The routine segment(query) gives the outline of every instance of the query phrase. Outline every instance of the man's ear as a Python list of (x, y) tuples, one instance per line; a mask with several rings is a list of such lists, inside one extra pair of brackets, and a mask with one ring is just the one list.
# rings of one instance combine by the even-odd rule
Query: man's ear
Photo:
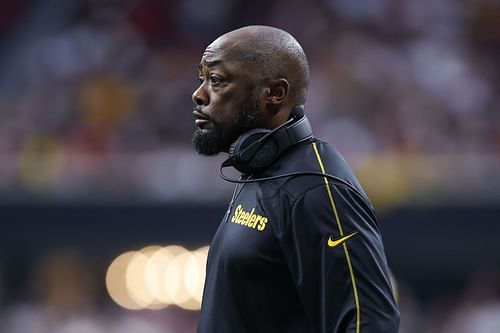
[(289, 85), (288, 81), (284, 78), (273, 80), (270, 81), (266, 90), (266, 102), (272, 106), (279, 106), (284, 103), (288, 96), (289, 92)]

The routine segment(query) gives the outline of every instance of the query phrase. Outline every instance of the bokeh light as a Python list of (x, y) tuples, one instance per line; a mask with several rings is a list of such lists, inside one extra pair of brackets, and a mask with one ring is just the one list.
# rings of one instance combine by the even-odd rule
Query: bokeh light
[(136, 251), (131, 251), (119, 255), (110, 265), (107, 271), (106, 278), (106, 285), (108, 293), (113, 300), (120, 306), (127, 309), (134, 310), (141, 309), (141, 306), (137, 304), (131, 296), (127, 287), (126, 274), (130, 263), (132, 259), (137, 253)]
[(148, 309), (153, 310), (162, 309), (170, 305), (175, 305), (187, 310), (199, 310), (201, 305), (206, 263), (208, 254), (208, 246), (204, 246), (196, 250), (191, 251), (179, 245), (160, 246), (155, 245), (146, 247), (138, 251), (129, 251), (118, 256), (109, 266), (106, 277), (106, 284), (109, 295), (115, 303), (124, 308), (132, 310)]

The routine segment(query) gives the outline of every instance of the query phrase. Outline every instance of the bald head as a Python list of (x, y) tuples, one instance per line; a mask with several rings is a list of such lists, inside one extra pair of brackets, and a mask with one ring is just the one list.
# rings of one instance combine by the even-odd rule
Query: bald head
[(201, 83), (193, 93), (192, 98), (195, 105), (194, 115), (197, 128), (193, 136), (193, 145), (200, 154), (210, 155), (229, 150), (230, 145), (242, 134), (256, 128), (274, 129), (287, 122), (294, 106), (305, 104), (309, 75), (308, 63), (301, 46), (289, 33), (279, 29), (263, 26), (249, 26), (225, 34), (218, 38), (206, 48), (198, 66), (198, 77)]
[(307, 91), (309, 80), (309, 68), (306, 56), (301, 46), (296, 39), (287, 32), (283, 30), (267, 26), (248, 26), (230, 32), (221, 36), (212, 43), (208, 48), (217, 49), (223, 51), (226, 58), (243, 64), (257, 81), (278, 79), (283, 78), (287, 80), (289, 84), (289, 97), (291, 102), (295, 105), (304, 104), (306, 99)]

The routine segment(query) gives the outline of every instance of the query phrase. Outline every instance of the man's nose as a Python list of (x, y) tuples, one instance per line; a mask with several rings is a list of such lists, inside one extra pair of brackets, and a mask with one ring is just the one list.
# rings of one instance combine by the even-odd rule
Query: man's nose
[(209, 103), (209, 98), (206, 90), (204, 86), (206, 85), (203, 83), (193, 92), (192, 97), (193, 102), (197, 105), (208, 105)]

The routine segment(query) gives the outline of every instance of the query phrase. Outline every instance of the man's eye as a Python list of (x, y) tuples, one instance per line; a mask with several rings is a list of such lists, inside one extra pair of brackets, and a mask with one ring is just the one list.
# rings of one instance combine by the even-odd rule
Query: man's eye
[(210, 82), (215, 85), (219, 84), (221, 81), (222, 80), (218, 77), (214, 75), (211, 75), (210, 78)]

